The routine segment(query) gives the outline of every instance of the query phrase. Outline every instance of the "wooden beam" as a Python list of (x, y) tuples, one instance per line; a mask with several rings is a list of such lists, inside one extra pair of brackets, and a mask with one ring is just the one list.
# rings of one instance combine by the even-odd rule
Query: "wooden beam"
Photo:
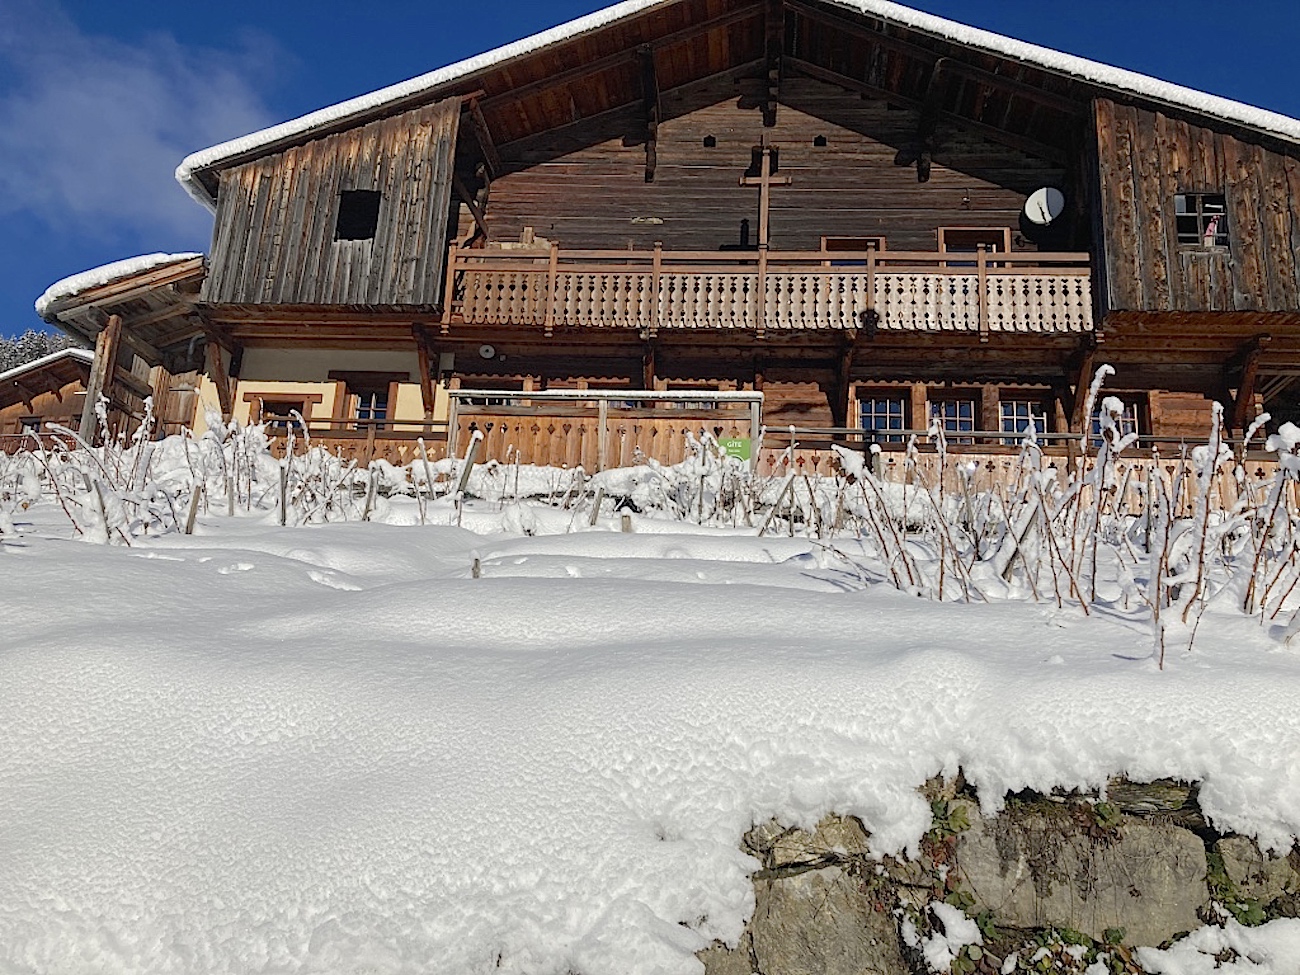
[[(594, 74), (602, 73), (636, 60), (638, 56), (636, 49), (627, 49), (545, 78), (531, 82), (482, 100), (483, 111), (490, 111), (544, 92), (549, 92)], [(709, 32), (722, 29), (759, 16), (760, 12), (755, 6), (746, 6), (665, 35), (650, 42), (655, 51), (662, 51)]]
[(835, 384), (830, 405), (833, 427), (847, 427), (849, 417), (851, 382), (850, 378), (856, 353), (855, 333), (847, 332), (842, 337)]
[(662, 118), (662, 112), (655, 57), (653, 48), (649, 44), (641, 46), (638, 50), (641, 68), (642, 104), (645, 128), (645, 183), (654, 182), (657, 165), (657, 139), (659, 126)]
[(121, 337), (123, 343), (136, 355), (143, 359), (151, 366), (156, 366), (164, 364), (166, 358), (161, 351), (137, 335), (131, 330), (136, 326), (132, 322), (132, 326), (124, 327)]
[(1230, 429), (1236, 431), (1244, 431), (1253, 418), (1253, 409), (1261, 356), (1272, 339), (1271, 335), (1260, 335), (1243, 350), (1241, 366), (1242, 371), (1230, 420)]
[(763, 123), (766, 128), (776, 127), (778, 106), (780, 97), (786, 33), (785, 28), (786, 14), (784, 0), (767, 0), (765, 12), (766, 101), (763, 110)]
[(922, 103), (913, 145), (900, 151), (895, 158), (895, 164), (902, 166), (916, 164), (918, 182), (925, 183), (930, 180), (933, 156), (937, 148), (936, 132), (942, 112), (944, 97), (946, 93), (948, 77), (945, 73), (947, 59), (940, 58), (932, 66)]
[(153, 394), (153, 389), (149, 384), (120, 366), (114, 369), (113, 382), (126, 387), (142, 399), (147, 398)]
[[(893, 51), (923, 65), (931, 64), (941, 57), (940, 53), (922, 46), (871, 28), (835, 11), (815, 6), (803, 0), (786, 0), (787, 5), (802, 16), (836, 30), (848, 33), (870, 44)], [(952, 61), (947, 69), (951, 74), (960, 75), (1010, 94), (1018, 95), (1055, 111), (1072, 115), (1086, 115), (1089, 110), (1089, 103), (1074, 101), (1065, 96), (958, 61)], [(1044, 74), (1051, 74), (1050, 69), (1042, 68)]]
[(234, 397), (228, 374), (223, 360), (221, 347), (215, 343), (208, 342), (206, 349), (208, 375), (216, 387), (220, 406), (224, 422), (229, 423), (233, 415)]
[(1090, 420), (1085, 414), (1087, 403), (1087, 393), (1092, 381), (1097, 350), (1095, 344), (1087, 343), (1081, 351), (1076, 376), (1073, 407), (1071, 411), (1071, 433), (1083, 433)]
[(473, 97), (468, 103), (468, 112), (472, 130), (479, 145), (490, 178), (495, 179), (503, 173), (503, 163), (478, 99)]
[(85, 402), (78, 431), (84, 441), (93, 446), (98, 433), (96, 406), (100, 396), (109, 393), (110, 377), (114, 377), (119, 350), (122, 322), (119, 315), (110, 315), (105, 326), (97, 337), (95, 354), (87, 384)]
[(416, 344), (420, 377), (420, 383), (423, 407), (426, 421), (432, 418), (436, 407), (436, 393), (433, 381), (429, 334), (422, 325), (417, 323), (412, 326), (412, 333)]
[(650, 390), (654, 389), (657, 374), (656, 351), (656, 345), (652, 342), (647, 342), (643, 356), (643, 389)]
[[(923, 110), (923, 104), (920, 99), (873, 85), (868, 82), (795, 58), (786, 58), (787, 65), (807, 77), (916, 110)], [(1018, 149), (1058, 164), (1066, 165), (1070, 162), (1067, 150), (972, 119), (959, 113), (943, 109), (939, 114), (944, 118), (951, 119), (999, 144)]]
[(471, 214), (479, 233), (486, 239), (488, 235), (488, 226), (485, 213), (480, 209), (474, 195), (469, 190), (459, 175), (455, 174), (453, 178), (453, 189), (464, 203)]

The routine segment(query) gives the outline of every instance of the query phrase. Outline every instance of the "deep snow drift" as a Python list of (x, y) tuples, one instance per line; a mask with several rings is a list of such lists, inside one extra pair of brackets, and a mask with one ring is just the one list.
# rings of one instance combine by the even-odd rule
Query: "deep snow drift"
[[(738, 936), (752, 904), (749, 861), (737, 846), (748, 826), (772, 817), (809, 826), (829, 810), (861, 817), (879, 853), (913, 850), (931, 819), (917, 788), (931, 776), (963, 770), (992, 809), (1008, 789), (1097, 786), (1111, 774), (1202, 780), (1202, 806), (1214, 823), (1282, 848), (1300, 828), (1300, 653), (1240, 612), (1207, 612), (1191, 655), (1172, 649), (1162, 673), (1151, 659), (1150, 624), (1121, 614), (1013, 600), (969, 605), (919, 600), (879, 584), (818, 542), (635, 520), (635, 535), (599, 528), (532, 538), (500, 531), (521, 512), (480, 503), (459, 528), (353, 524), (281, 530), (258, 518), (202, 518), (198, 533), (109, 548), (76, 542), (50, 503), (20, 514), (0, 557), (0, 972), (73, 972), (698, 973), (694, 951)], [(566, 531), (572, 518), (539, 506), (527, 509), (532, 529)], [(1161, 952), (1172, 973), (1209, 970)], [(1240, 971), (1292, 972), (1285, 961)]]

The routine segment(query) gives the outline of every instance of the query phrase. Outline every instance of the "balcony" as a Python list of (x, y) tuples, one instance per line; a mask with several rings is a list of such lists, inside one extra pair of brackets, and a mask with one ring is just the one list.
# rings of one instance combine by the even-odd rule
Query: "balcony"
[(955, 253), (865, 251), (860, 253), (792, 252), (711, 252), (562, 250), (553, 245), (550, 250), (452, 250), (448, 267), (449, 301), (443, 324), (522, 325), (545, 329), (597, 327), (638, 329), (653, 335), (660, 329), (747, 329), (755, 332), (871, 329), (905, 332), (942, 332), (976, 334), (985, 342), (996, 333), (1072, 334), (1094, 329), (1089, 255), (1085, 253)]

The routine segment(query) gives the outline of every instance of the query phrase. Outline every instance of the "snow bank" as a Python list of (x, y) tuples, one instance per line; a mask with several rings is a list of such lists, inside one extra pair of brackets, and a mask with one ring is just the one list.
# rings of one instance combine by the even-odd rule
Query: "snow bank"
[[(1129, 71), (968, 26), (885, 0), (828, 0), (835, 5), (877, 17), (958, 43), (1025, 62), (1054, 72), (1240, 124), (1293, 141), (1300, 141), (1300, 120)], [(284, 140), (295, 139), (396, 102), (443, 88), (474, 74), (596, 30), (673, 0), (626, 0), (605, 9), (491, 51), (280, 124), (189, 155), (176, 170), (176, 178), (195, 200), (212, 210), (214, 202), (195, 174)]]
[(171, 254), (155, 253), (124, 259), (75, 274), (52, 284), (35, 302), (35, 311), (44, 319), (56, 302), (121, 279), (160, 267), (193, 259), (203, 255), (193, 252)]
[(1166, 950), (1142, 948), (1137, 951), (1139, 961), (1153, 975), (1291, 975), (1300, 970), (1300, 920), (1277, 920), (1258, 928), (1247, 928), (1230, 919), (1224, 928), (1207, 927), (1195, 932), (1185, 940)]
[(1092, 617), (1038, 603), (940, 604), (865, 583), (852, 564), (813, 542), (717, 530), (628, 536), (601, 529), (533, 539), (501, 532), (514, 510), (471, 503), (464, 519), (497, 533), (361, 524), (275, 530), (257, 520), (202, 516), (199, 533), (119, 548), (70, 545), (52, 505), (33, 507), (21, 542), (0, 553), (10, 585), (0, 601), (0, 971), (141, 972), (561, 973), (698, 975), (694, 953), (716, 938), (736, 939), (752, 906), (751, 861), (738, 850), (744, 830), (772, 818), (810, 827), (830, 810), (862, 817), (878, 853), (916, 849), (931, 813), (916, 789), (931, 776), (963, 769), (991, 812), (1008, 789), (1101, 785), (1113, 773), (1203, 781), (1200, 801), (1215, 823), (1283, 846), (1300, 828), (1300, 716), (1294, 706), (1300, 659), (1239, 613), (1209, 611), (1192, 657), (1172, 656), (1161, 674), (1150, 660), (1148, 625), (1111, 609)]

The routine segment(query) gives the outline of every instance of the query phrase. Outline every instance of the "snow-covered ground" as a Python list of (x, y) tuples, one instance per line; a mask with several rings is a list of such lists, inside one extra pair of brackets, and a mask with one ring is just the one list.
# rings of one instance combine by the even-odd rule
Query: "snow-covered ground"
[[(697, 973), (696, 950), (738, 936), (754, 901), (740, 835), (769, 817), (809, 826), (830, 811), (861, 817), (878, 853), (914, 851), (931, 818), (918, 786), (961, 768), (991, 810), (1008, 790), (1101, 785), (1110, 774), (1203, 781), (1200, 801), (1214, 824), (1286, 848), (1300, 829), (1300, 650), (1231, 608), (1206, 612), (1190, 655), (1171, 648), (1163, 672), (1152, 661), (1150, 621), (1098, 605), (1091, 614), (1025, 598), (968, 604), (917, 599), (879, 582), (855, 542), (756, 537), (756, 529), (705, 529), (634, 517), (632, 535), (542, 506), (469, 505), (459, 528), (360, 523), (279, 529), (270, 517), (201, 517), (197, 535), (136, 540), (131, 548), (78, 542), (53, 502), (16, 514), (0, 564), (0, 973), (564, 973)], [(1210, 971), (1211, 958), (1190, 944), (1146, 962), (1171, 973)], [(1296, 922), (1274, 922), (1252, 941), (1297, 951)], [(1228, 971), (1295, 972), (1283, 960)]]

